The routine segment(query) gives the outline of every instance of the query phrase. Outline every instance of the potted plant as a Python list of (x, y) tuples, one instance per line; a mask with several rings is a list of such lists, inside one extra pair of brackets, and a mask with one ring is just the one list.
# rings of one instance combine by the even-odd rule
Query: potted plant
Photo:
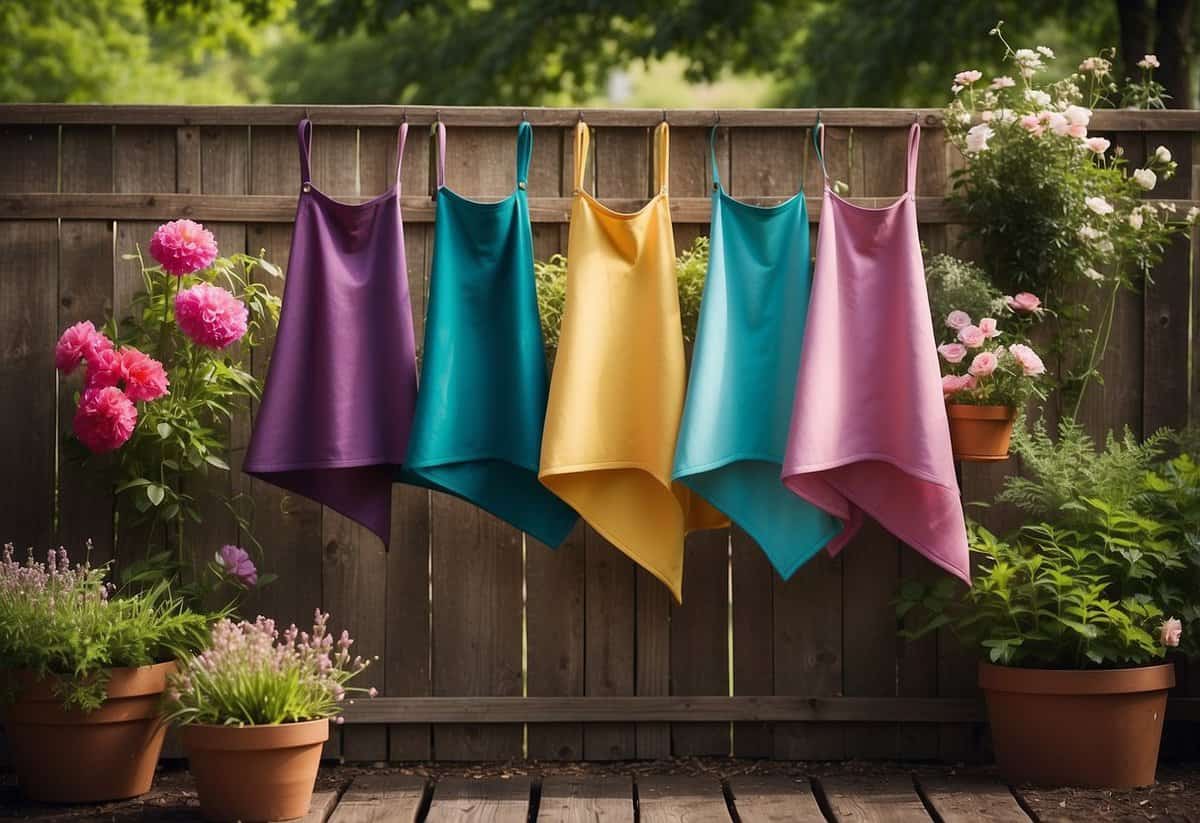
[[(1037, 382), (1047, 371), (1039, 355), (1026, 343), (998, 344), (997, 339), (1002, 335), (996, 318), (983, 317), (977, 323), (964, 311), (956, 308), (945, 316), (944, 322), (952, 337), (938, 347), (943, 372), (942, 383), (955, 459), (970, 461), (994, 461), (1007, 459), (1011, 435), (1018, 408), (1032, 395), (1044, 398), (1044, 393)], [(1037, 298), (1029, 294), (1019, 294), (1009, 300), (1014, 311), (1035, 311)]]
[[(1189, 475), (1191, 458), (1161, 463), (1169, 432), (1156, 433), (1144, 442), (1110, 435), (1099, 452), (1077, 423), (1062, 422), (1056, 442), (1039, 423), (1032, 433), (1018, 432), (1014, 445), (1028, 476), (1010, 478), (998, 499), (1045, 519), (1025, 526), (1009, 539), (1001, 539), (979, 525), (970, 527), (970, 545), (979, 562), (972, 589), (963, 592), (950, 580), (929, 584), (906, 580), (898, 600), (898, 613), (917, 618), (904, 635), (911, 638), (945, 626), (981, 655), (979, 681), (986, 698), (997, 761), (1005, 777), (1015, 782), (1119, 788), (1150, 784), (1154, 777), (1168, 689), (1174, 684), (1173, 665), (1164, 661), (1168, 651), (1179, 647), (1184, 631), (1175, 613), (1195, 613), (1197, 590), (1187, 585), (1200, 572), (1200, 552), (1195, 552), (1196, 525), (1172, 521), (1170, 512), (1190, 511), (1200, 494), (1200, 472)], [(1171, 482), (1160, 472), (1165, 464), (1178, 469)], [(1162, 521), (1150, 515), (1157, 510), (1169, 514)]]
[(129, 596), (112, 596), (104, 569), (70, 563), (66, 551), (50, 552), (45, 563), (15, 561), (11, 544), (0, 558), (0, 666), (4, 690), (3, 715), (12, 760), (22, 792), (31, 799), (52, 803), (97, 802), (141, 795), (150, 789), (165, 730), (158, 716), (159, 699), (178, 656), (194, 652), (204, 641), (210, 618), (190, 611), (161, 584)]
[(213, 626), (209, 644), (202, 652), (181, 662), (179, 672), (171, 676), (165, 705), (167, 720), (181, 726), (181, 739), (196, 783), (203, 817), (216, 821), (260, 821), (299, 818), (308, 813), (323, 745), (328, 738), (330, 719), (340, 723), (341, 702), (353, 691), (375, 696), (375, 689), (352, 688), (346, 684), (365, 669), (369, 661), (350, 655), (351, 638), (344, 630), (336, 641), (326, 628), (329, 615), (317, 610), (311, 635), (292, 626), (280, 635), (273, 621), (261, 616), (254, 622), (223, 620)]

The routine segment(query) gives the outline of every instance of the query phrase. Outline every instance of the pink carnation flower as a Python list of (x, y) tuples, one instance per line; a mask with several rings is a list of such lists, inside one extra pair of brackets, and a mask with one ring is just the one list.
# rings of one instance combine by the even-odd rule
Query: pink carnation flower
[(978, 348), (983, 345), (986, 338), (985, 334), (979, 327), (972, 325), (968, 325), (959, 330), (958, 337), (960, 342), (970, 348)]
[(137, 421), (137, 409), (133, 402), (117, 387), (109, 386), (85, 391), (74, 418), (73, 424), (76, 437), (91, 451), (98, 454), (110, 452), (122, 446), (131, 436)]
[(115, 386), (119, 387), (124, 378), (123, 361), (122, 354), (111, 348), (94, 350), (88, 358), (87, 372), (85, 385), (88, 390)]
[(132, 347), (125, 347), (120, 350), (120, 366), (125, 392), (130, 399), (136, 401), (152, 401), (167, 394), (169, 383), (166, 371), (161, 363), (155, 359)]
[(1031, 293), (1025, 292), (1021, 292), (1012, 297), (1007, 297), (1006, 302), (1009, 308), (1015, 312), (1026, 313), (1032, 313), (1036, 312), (1040, 309), (1041, 303), (1040, 298)]
[(65, 374), (70, 374), (75, 370), (81, 361), (90, 361), (99, 351), (112, 351), (113, 345), (104, 334), (98, 331), (90, 321), (84, 321), (75, 324), (65, 330), (57, 342), (55, 352), (55, 368)]
[(170, 275), (181, 276), (208, 268), (217, 256), (218, 248), (212, 233), (194, 221), (183, 219), (166, 223), (158, 227), (153, 236), (149, 248), (150, 253)]
[(966, 312), (959, 310), (953, 310), (946, 316), (945, 323), (946, 326), (957, 331), (971, 324), (971, 318)]
[(1029, 346), (1022, 344), (1014, 344), (1009, 347), (1009, 351), (1022, 368), (1025, 376), (1037, 376), (1045, 373), (1045, 366), (1039, 355)]
[(956, 364), (961, 362), (967, 353), (966, 347), (960, 343), (949, 343), (938, 346), (938, 352), (947, 362)]
[(998, 363), (998, 358), (994, 353), (985, 351), (977, 354), (973, 359), (968, 369), (969, 373), (976, 377), (983, 377), (991, 375), (997, 367)]
[(200, 283), (177, 294), (175, 300), (176, 319), (183, 332), (196, 344), (210, 349), (222, 349), (241, 339), (247, 330), (248, 312), (246, 306), (227, 290), (207, 283)]
[(974, 388), (976, 384), (976, 378), (971, 375), (945, 375), (942, 379), (943, 396), (947, 398), (960, 391)]

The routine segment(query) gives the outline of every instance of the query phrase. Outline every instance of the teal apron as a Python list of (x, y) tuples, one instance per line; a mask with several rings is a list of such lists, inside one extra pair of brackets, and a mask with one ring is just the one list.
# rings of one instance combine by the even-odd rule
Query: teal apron
[(570, 533), (578, 515), (539, 482), (537, 475), (549, 382), (535, 292), (532, 237), (526, 187), (532, 144), (532, 127), (523, 121), (518, 129), (516, 190), (502, 201), (482, 203), (463, 197), (444, 185), (444, 127), (438, 122), (436, 218), (421, 380), (405, 468), (430, 484), (478, 506), (554, 548)]
[(809, 299), (811, 272), (808, 216), (803, 192), (776, 206), (761, 207), (737, 201), (720, 184), (715, 154), (711, 152), (713, 184), (709, 261), (685, 405), (672, 475), (725, 513), (757, 542), (785, 580), (841, 530), (837, 520), (790, 492), (780, 480)]

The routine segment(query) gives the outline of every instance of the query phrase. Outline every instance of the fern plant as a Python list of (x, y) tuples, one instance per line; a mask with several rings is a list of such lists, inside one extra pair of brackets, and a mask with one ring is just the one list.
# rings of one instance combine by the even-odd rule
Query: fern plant
[(1040, 419), (1030, 431), (1023, 425), (1015, 426), (1012, 450), (1021, 460), (1022, 476), (1009, 476), (996, 502), (1013, 504), (1026, 513), (1071, 527), (1090, 514), (1084, 499), (1099, 499), (1117, 508), (1134, 509), (1142, 502), (1146, 492), (1145, 477), (1161, 459), (1173, 436), (1169, 429), (1162, 429), (1139, 442), (1127, 427), (1120, 437), (1109, 431), (1103, 450), (1098, 450), (1095, 442), (1077, 422), (1066, 417), (1059, 423), (1057, 440)]

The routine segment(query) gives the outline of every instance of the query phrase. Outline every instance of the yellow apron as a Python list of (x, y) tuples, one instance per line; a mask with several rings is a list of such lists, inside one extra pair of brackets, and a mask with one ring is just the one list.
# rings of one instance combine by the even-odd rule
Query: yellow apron
[(584, 175), (589, 145), (589, 129), (582, 121), (575, 129), (574, 188), (568, 247), (567, 295), (549, 397), (538, 477), (548, 488), (574, 508), (596, 531), (667, 585), (677, 600), (681, 599), (685, 530), (722, 527), (729, 521), (681, 485), (671, 483), (672, 464), (685, 394), (685, 358), (675, 273), (675, 252), (667, 192), (669, 129), (664, 121), (654, 133), (655, 197), (632, 215), (613, 211), (584, 191)]

